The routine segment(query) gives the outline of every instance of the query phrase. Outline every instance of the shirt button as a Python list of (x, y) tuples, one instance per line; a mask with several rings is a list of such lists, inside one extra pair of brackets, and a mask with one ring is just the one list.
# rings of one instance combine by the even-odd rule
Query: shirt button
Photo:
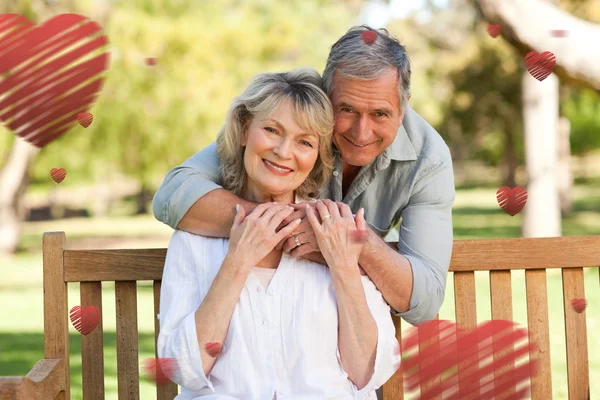
[(338, 171), (335, 171), (334, 169), (333, 174), (336, 178), (339, 174)]

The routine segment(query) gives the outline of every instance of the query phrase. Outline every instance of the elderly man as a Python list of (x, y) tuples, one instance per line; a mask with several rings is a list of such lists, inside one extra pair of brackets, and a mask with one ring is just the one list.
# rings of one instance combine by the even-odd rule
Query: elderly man
[[(448, 147), (438, 133), (409, 106), (411, 69), (405, 48), (385, 31), (362, 26), (352, 28), (332, 46), (323, 75), (325, 88), (333, 104), (335, 115), (334, 141), (335, 167), (330, 184), (322, 190), (321, 197), (348, 204), (355, 213), (363, 206), (369, 227), (359, 264), (380, 291), (394, 314), (413, 324), (434, 319), (443, 301), (453, 242), (452, 210), (455, 194), (451, 154)], [(153, 211), (156, 218), (174, 228), (213, 237), (228, 237), (238, 202), (250, 212), (257, 204), (246, 201), (223, 189), (219, 184), (219, 163), (214, 142), (168, 173), (153, 200)], [(286, 252), (325, 264), (309, 222), (305, 218), (294, 235), (281, 244)], [(398, 229), (398, 249), (391, 247), (382, 239), (393, 229)], [(288, 220), (305, 217), (304, 207), (300, 205)]]

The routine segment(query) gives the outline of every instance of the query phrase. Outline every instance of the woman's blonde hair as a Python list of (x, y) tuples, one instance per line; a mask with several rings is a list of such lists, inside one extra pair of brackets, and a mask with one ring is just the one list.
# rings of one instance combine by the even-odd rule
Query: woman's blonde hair
[(319, 137), (318, 157), (312, 170), (307, 178), (295, 192), (300, 199), (318, 198), (320, 188), (329, 182), (334, 165), (331, 137), (334, 125), (333, 109), (330, 101), (323, 89), (322, 77), (315, 69), (306, 67), (282, 73), (264, 73), (255, 76), (246, 90), (234, 100), (227, 113), (225, 124), (218, 134), (216, 141), (220, 167), (219, 171), (224, 188), (239, 196), (245, 191), (247, 183), (247, 174), (244, 164), (245, 147), (241, 145), (242, 136), (248, 128), (254, 116), (264, 112), (269, 119), (285, 101), (289, 101), (293, 111), (293, 116), (302, 129), (316, 133)]

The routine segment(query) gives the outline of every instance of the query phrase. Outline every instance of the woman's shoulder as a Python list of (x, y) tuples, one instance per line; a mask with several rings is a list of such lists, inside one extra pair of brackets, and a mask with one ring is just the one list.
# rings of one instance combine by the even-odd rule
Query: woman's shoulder
[(189, 232), (177, 229), (173, 233), (171, 239), (171, 243), (176, 242), (185, 242), (190, 244), (194, 248), (200, 248), (203, 246), (208, 246), (212, 247), (221, 246), (228, 242), (228, 239), (224, 238), (217, 238), (194, 234)]

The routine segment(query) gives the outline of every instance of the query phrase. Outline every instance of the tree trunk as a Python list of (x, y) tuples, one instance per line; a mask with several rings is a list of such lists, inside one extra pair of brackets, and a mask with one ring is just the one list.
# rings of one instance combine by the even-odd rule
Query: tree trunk
[(22, 205), (23, 196), (29, 183), (29, 171), (33, 161), (38, 153), (40, 149), (30, 144), (21, 138), (15, 136), (11, 152), (5, 165), (0, 172), (0, 253), (15, 253), (17, 249), (19, 241), (21, 224), (25, 216), (24, 209)]
[(572, 213), (572, 200), (573, 176), (571, 165), (570, 131), (570, 121), (565, 117), (561, 117), (559, 120), (558, 135), (559, 139), (558, 150), (558, 185), (560, 202), (561, 214), (564, 217)]
[[(595, 50), (600, 42), (600, 25), (591, 23), (577, 18), (562, 10), (547, 0), (475, 0), (474, 4), (479, 11), (490, 24), (500, 24), (502, 28), (501, 36), (517, 49), (522, 56), (531, 51), (541, 52), (548, 51), (554, 53), (556, 60), (554, 71), (562, 81), (583, 87), (588, 87), (600, 92), (600, 51)], [(567, 31), (567, 37), (563, 38), (554, 37), (549, 33), (555, 29), (562, 29)]]
[(505, 129), (506, 141), (504, 152), (504, 158), (506, 169), (506, 173), (504, 183), (504, 185), (511, 187), (511, 188), (517, 186), (516, 179), (516, 172), (518, 165), (518, 161), (515, 146), (514, 134), (514, 130), (509, 127)]
[(557, 168), (558, 162), (558, 98), (559, 82), (556, 75), (552, 74), (541, 82), (531, 76), (526, 70), (522, 79), (523, 90), (523, 109), (525, 136), (526, 163), (528, 178), (528, 197), (526, 205), (522, 211), (524, 215), (522, 229), (523, 237), (552, 237), (561, 236), (561, 220), (558, 190)]

